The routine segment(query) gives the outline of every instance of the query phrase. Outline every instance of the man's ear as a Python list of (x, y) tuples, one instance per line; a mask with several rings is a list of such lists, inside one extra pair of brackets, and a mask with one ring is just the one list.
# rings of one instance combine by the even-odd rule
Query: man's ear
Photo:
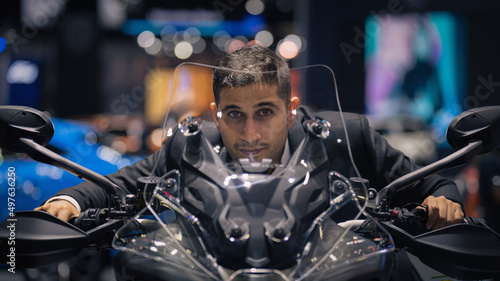
[(299, 98), (297, 97), (292, 97), (288, 106), (288, 129), (289, 127), (290, 129), (294, 122), (295, 121), (299, 103)]
[(215, 102), (211, 102), (210, 104), (211, 112), (212, 110), (213, 119), (215, 123), (217, 129), (220, 133), (219, 117), (218, 116), (217, 107)]

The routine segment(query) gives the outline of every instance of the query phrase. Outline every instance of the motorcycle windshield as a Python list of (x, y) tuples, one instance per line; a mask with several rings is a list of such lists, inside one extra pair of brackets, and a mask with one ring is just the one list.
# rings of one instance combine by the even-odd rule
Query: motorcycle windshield
[(162, 149), (157, 153), (167, 153), (167, 160), (158, 162), (140, 191), (145, 208), (116, 233), (112, 246), (164, 265), (162, 273), (164, 280), (319, 280), (345, 277), (360, 268), (379, 267), (386, 262), (383, 257), (394, 248), (390, 235), (364, 214), (367, 197), (367, 186), (352, 160), (348, 131), (349, 122), (341, 110), (333, 71), (325, 66), (319, 65), (288, 69), (268, 69), (243, 63), (230, 68), (184, 62), (173, 71), (163, 124)]

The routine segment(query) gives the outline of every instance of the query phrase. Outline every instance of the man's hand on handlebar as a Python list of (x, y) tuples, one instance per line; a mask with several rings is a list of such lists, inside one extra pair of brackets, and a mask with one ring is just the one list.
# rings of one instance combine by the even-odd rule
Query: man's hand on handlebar
[(73, 218), (77, 218), (80, 214), (80, 213), (74, 205), (68, 201), (63, 199), (59, 199), (50, 202), (42, 206), (36, 208), (33, 210), (40, 211), (45, 211), (52, 215), (57, 217), (62, 220), (67, 221), (68, 221)]
[(433, 230), (444, 227), (450, 225), (462, 222), (464, 215), (460, 204), (454, 202), (442, 196), (437, 197), (429, 196), (423, 201), (422, 206), (427, 206), (428, 213), (426, 227)]

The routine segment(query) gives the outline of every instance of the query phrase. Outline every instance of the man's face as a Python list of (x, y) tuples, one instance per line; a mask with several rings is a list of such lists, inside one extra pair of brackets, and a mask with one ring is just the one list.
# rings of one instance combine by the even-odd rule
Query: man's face
[(295, 116), (292, 112), (298, 105), (298, 98), (293, 98), (287, 106), (282, 99), (278, 96), (277, 86), (273, 86), (260, 84), (254, 84), (242, 87), (225, 88), (221, 90), (219, 103), (217, 107), (212, 103), (212, 110), (217, 129), (221, 133), (222, 139), (227, 150), (233, 159), (248, 158), (251, 160), (259, 162), (264, 158), (269, 158), (273, 160), (273, 163), (279, 163), (283, 152), (288, 134), (288, 129), (292, 126)]

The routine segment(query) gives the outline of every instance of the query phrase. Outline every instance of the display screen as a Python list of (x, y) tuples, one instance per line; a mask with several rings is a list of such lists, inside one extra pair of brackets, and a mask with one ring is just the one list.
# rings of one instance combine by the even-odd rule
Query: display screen
[(449, 12), (431, 12), (420, 14), (376, 15), (367, 18), (365, 27), (366, 41), (365, 57), (366, 83), (366, 114), (375, 122), (381, 122), (402, 117), (420, 121), (431, 133), (437, 144), (445, 143), (445, 134), (447, 126), (451, 120), (465, 109), (464, 102), (466, 95), (466, 38), (466, 33), (461, 18)]

